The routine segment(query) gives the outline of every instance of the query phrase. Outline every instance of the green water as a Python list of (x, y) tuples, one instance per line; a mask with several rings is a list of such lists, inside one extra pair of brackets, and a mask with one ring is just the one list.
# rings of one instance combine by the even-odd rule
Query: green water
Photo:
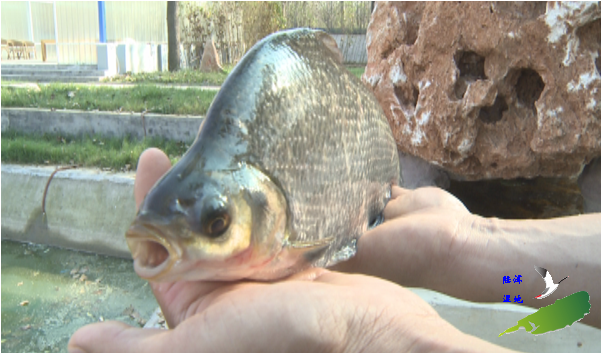
[(102, 320), (119, 320), (134, 326), (142, 326), (158, 305), (147, 282), (137, 277), (133, 270), (130, 260), (109, 257), (55, 248), (42, 245), (24, 244), (2, 240), (1, 245), (1, 352), (66, 352), (69, 338), (81, 326)]

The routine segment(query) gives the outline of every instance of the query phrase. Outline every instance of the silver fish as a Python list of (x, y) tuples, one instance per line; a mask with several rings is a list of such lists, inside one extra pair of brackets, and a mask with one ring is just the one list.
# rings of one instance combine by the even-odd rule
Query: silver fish
[(228, 77), (212, 104), (195, 142), (179, 162), (157, 182), (148, 194), (126, 236), (134, 261), (135, 270), (141, 277), (157, 281), (196, 280), (278, 279), (311, 266), (326, 267), (350, 258), (356, 253), (356, 241), (362, 234), (382, 221), (382, 211), (390, 198), (391, 186), (400, 184), (400, 169), (396, 145), (387, 121), (377, 101), (361, 82), (341, 65), (342, 57), (333, 38), (320, 30), (298, 29), (272, 34), (255, 45), (241, 60)]

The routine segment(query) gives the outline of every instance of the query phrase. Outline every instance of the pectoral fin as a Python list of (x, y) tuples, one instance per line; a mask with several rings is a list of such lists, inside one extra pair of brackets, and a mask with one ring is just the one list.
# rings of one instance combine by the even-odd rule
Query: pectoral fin
[(313, 263), (313, 261), (319, 259), (329, 247), (331, 243), (334, 239), (334, 237), (329, 237), (321, 240), (306, 242), (292, 242), (290, 243), (288, 251), (291, 257), (298, 259), (303, 258), (309, 263)]

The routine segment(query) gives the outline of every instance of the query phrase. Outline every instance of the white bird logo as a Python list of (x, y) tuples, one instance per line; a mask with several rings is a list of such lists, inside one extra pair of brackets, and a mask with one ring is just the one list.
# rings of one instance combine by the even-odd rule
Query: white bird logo
[(549, 272), (545, 269), (537, 266), (534, 266), (535, 270), (539, 273), (545, 282), (545, 284), (546, 288), (544, 290), (541, 295), (536, 296), (535, 299), (542, 299), (552, 294), (558, 287), (560, 283), (564, 280), (568, 278), (568, 276), (559, 281), (557, 284), (554, 283), (552, 277)]

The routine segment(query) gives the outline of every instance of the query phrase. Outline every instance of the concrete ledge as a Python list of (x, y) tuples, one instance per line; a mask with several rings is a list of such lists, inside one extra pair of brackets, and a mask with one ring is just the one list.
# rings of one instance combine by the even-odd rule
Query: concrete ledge
[(20, 63), (3, 63), (1, 73), (10, 73), (14, 71), (31, 71), (35, 70), (36, 72), (55, 71), (59, 70), (67, 72), (74, 71), (93, 71), (98, 70), (97, 65), (85, 65), (87, 64), (79, 65), (63, 64), (37, 63), (26, 64)]
[(72, 110), (60, 110), (52, 111), (46, 109), (12, 108), (3, 108), (1, 112), (1, 127), (2, 133), (8, 129), (29, 133), (57, 133), (77, 136), (99, 134), (106, 137), (121, 137), (129, 135), (142, 139), (145, 135), (144, 127), (146, 127), (146, 137), (162, 137), (167, 139), (188, 142), (192, 142), (195, 138), (203, 118), (202, 116), (185, 116), (163, 115), (148, 113), (144, 115), (144, 124), (141, 113), (88, 112)]
[(77, 76), (55, 75), (52, 74), (36, 76), (29, 75), (15, 74), (2, 74), (2, 80), (11, 81), (37, 82), (44, 83), (56, 82), (71, 83), (98, 83), (104, 75), (98, 76)]
[(24, 242), (33, 242), (121, 257), (131, 257), (125, 239), (125, 232), (135, 216), (135, 203), (133, 195), (134, 174), (115, 174), (86, 169), (67, 170), (56, 173), (48, 189), (46, 200), (46, 216), (42, 215), (41, 207), (44, 189), (50, 175), (54, 171), (54, 167), (28, 167), (16, 165), (1, 164), (1, 234), (3, 238)]

